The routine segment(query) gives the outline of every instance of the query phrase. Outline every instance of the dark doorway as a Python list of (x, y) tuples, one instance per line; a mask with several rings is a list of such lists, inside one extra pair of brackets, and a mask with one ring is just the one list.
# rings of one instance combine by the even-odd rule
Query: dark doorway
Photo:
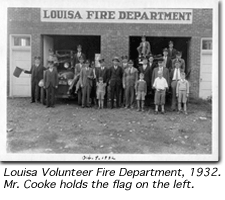
[[(183, 37), (146, 37), (146, 40), (150, 42), (151, 47), (151, 51), (153, 55), (163, 54), (163, 50), (166, 46), (168, 49), (168, 43), (170, 40), (174, 42), (174, 48), (177, 50), (182, 52), (182, 57), (185, 61), (186, 67), (187, 65), (186, 69), (188, 69), (188, 59), (187, 61), (188, 55), (188, 44), (191, 38)], [(141, 41), (141, 37), (139, 36), (130, 36), (129, 49), (129, 55), (131, 59), (136, 60), (138, 57), (137, 47), (138, 47)]]
[(99, 36), (86, 36), (62, 35), (46, 35), (51, 38), (52, 38), (53, 42), (53, 48), (55, 51), (58, 50), (72, 50), (76, 52), (77, 50), (77, 46), (80, 44), (82, 47), (82, 52), (87, 56), (85, 57), (91, 61), (94, 61), (95, 57), (95, 54), (99, 54), (101, 50), (101, 37)]

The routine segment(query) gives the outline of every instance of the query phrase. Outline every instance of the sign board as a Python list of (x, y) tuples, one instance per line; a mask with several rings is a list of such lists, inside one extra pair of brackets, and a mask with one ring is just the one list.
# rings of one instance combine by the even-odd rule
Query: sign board
[(87, 9), (79, 8), (81, 9), (75, 8), (41, 8), (41, 21), (44, 22), (89, 22), (94, 23), (92, 22), (101, 23), (132, 23), (163, 24), (192, 24), (193, 17), (193, 13), (192, 9), (133, 9), (107, 9), (85, 8)]

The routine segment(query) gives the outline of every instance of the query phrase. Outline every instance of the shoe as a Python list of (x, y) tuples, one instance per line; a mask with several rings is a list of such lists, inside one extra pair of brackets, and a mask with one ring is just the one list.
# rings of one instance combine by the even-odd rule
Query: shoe
[(52, 105), (51, 107), (54, 108), (56, 106)]
[(31, 101), (30, 103), (35, 103), (35, 101)]
[(134, 106), (129, 107), (132, 109), (134, 109)]
[(180, 109), (177, 113), (177, 114), (181, 114), (181, 113)]
[(185, 111), (184, 114), (187, 115), (189, 114)]
[(158, 114), (158, 111), (155, 111), (154, 114)]
[(144, 112), (144, 109), (141, 109), (142, 112)]
[(130, 107), (126, 106), (125, 105), (125, 109), (128, 109)]
[(85, 106), (83, 105), (80, 107), (85, 108)]
[(51, 106), (46, 106), (46, 108), (49, 108)]
[(165, 114), (165, 111), (161, 111), (161, 114)]

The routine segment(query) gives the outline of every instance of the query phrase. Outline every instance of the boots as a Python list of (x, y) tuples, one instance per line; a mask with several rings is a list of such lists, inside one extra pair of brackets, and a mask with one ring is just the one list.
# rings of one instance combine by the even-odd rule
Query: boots
[(144, 109), (145, 101), (143, 99), (142, 102), (141, 108), (142, 108), (141, 110), (143, 113)]
[(140, 100), (137, 100), (137, 111), (140, 111)]

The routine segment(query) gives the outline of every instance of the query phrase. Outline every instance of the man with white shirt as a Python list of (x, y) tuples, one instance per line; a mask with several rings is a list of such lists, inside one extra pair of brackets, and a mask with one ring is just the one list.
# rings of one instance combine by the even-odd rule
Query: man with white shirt
[(184, 72), (184, 70), (179, 67), (181, 67), (181, 63), (180, 60), (176, 60), (176, 62), (174, 62), (175, 68), (173, 68), (170, 74), (171, 80), (172, 97), (172, 101), (171, 108), (172, 111), (176, 111), (176, 106), (177, 108), (176, 103), (177, 105), (176, 92), (177, 83), (181, 78), (181, 72)]

